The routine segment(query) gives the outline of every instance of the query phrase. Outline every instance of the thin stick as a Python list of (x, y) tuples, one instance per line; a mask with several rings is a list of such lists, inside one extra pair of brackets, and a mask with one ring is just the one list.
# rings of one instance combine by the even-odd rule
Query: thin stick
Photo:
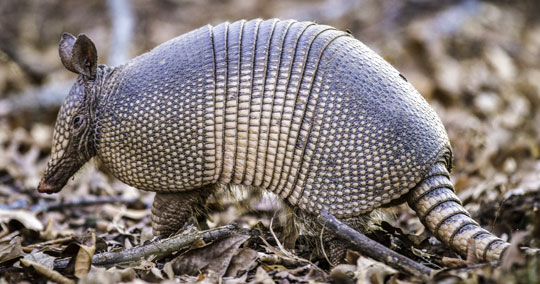
[(402, 272), (419, 277), (424, 280), (428, 280), (436, 272), (432, 269), (414, 261), (390, 249), (371, 239), (341, 222), (332, 215), (327, 212), (324, 208), (317, 217), (317, 220), (324, 226), (330, 229), (330, 231), (342, 239), (353, 245), (363, 254), (388, 265)]
[[(137, 261), (152, 255), (158, 256), (163, 256), (181, 249), (188, 247), (198, 240), (202, 240), (207, 243), (230, 236), (238, 231), (236, 225), (228, 225), (205, 231), (201, 231), (193, 233), (191, 232), (187, 234), (180, 234), (169, 238), (163, 239), (143, 245), (120, 251), (112, 252), (107, 252), (94, 255), (91, 264), (103, 266), (119, 263)], [(54, 262), (54, 270), (64, 268), (69, 264), (69, 259), (61, 259)]]
[(66, 242), (67, 242), (73, 239), (73, 236), (68, 236), (70, 237), (65, 237), (57, 239), (47, 241), (39, 243), (33, 244), (23, 247), (22, 248), (24, 252), (28, 253), (35, 249), (36, 248), (38, 248), (50, 245), (59, 244)]

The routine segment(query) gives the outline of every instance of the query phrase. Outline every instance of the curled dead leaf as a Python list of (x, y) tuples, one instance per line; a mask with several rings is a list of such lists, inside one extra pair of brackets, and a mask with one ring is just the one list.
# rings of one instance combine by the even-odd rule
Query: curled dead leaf
[(124, 282), (129, 282), (134, 280), (137, 275), (134, 269), (130, 267), (125, 269), (119, 269), (115, 267), (108, 269), (101, 267), (94, 267), (88, 274), (80, 279), (78, 283), (81, 284), (93, 284), (97, 283), (104, 284), (110, 284)]
[(336, 283), (354, 283), (354, 279), (356, 279), (358, 275), (357, 274), (357, 269), (356, 265), (346, 264), (341, 264), (336, 266), (331, 270), (330, 275), (331, 279)]
[(259, 266), (256, 271), (255, 278), (252, 283), (257, 284), (273, 284), (275, 283), (272, 278), (268, 275), (267, 271), (261, 266)]
[(96, 250), (96, 237), (94, 232), (92, 232), (82, 237), (81, 242), (72, 242), (66, 247), (62, 253), (64, 257), (71, 256), (71, 258), (65, 270), (66, 273), (72, 273), (75, 277), (80, 278), (88, 274), (90, 270), (92, 262), (93, 257)]
[(43, 224), (38, 220), (34, 214), (29, 212), (25, 210), (10, 210), (0, 209), (0, 223), (6, 223), (12, 220), (16, 220), (22, 224), (26, 228), (31, 230), (40, 231), (44, 229)]
[(21, 263), (24, 267), (28, 267), (33, 269), (38, 273), (44, 276), (54, 282), (62, 284), (75, 284), (75, 281), (72, 280), (64, 276), (58, 272), (50, 268), (48, 268), (38, 263), (31, 261), (32, 260), (21, 259)]
[(363, 256), (358, 258), (357, 263), (357, 274), (359, 283), (372, 283), (383, 284), (389, 276), (397, 274), (396, 270), (382, 263), (375, 261), (370, 258), (364, 257)]
[(519, 245), (524, 239), (527, 235), (527, 232), (518, 232), (513, 234), (513, 238), (510, 247), (508, 247), (502, 258), (501, 262), (502, 268), (506, 271), (510, 271), (514, 264), (520, 265), (524, 265), (526, 262), (526, 258), (525, 254), (522, 249), (520, 249)]
[(237, 251), (230, 262), (229, 266), (227, 269), (225, 276), (237, 277), (252, 269), (257, 259), (258, 254), (255, 250), (248, 248), (241, 248), (237, 250)]
[(24, 256), (24, 259), (31, 262), (40, 264), (42, 266), (52, 270), (54, 266), (54, 262), (55, 258), (54, 257), (44, 253), (40, 251), (35, 251), (34, 253), (28, 254)]
[(216, 241), (202, 248), (194, 249), (187, 252), (177, 257), (173, 264), (173, 269), (176, 274), (181, 274), (196, 275), (203, 271), (215, 271), (221, 276), (225, 275), (225, 274), (233, 256), (237, 252), (238, 248), (250, 237), (247, 235), (237, 234), (224, 239)]
[(16, 259), (20, 257), (24, 256), (24, 252), (22, 250), (21, 243), (21, 239), (18, 235), (13, 238), (8, 240), (4, 240), (0, 242), (0, 264), (9, 261)]
[(89, 245), (83, 245), (81, 244), (78, 252), (75, 259), (74, 274), (78, 279), (88, 274), (90, 270), (92, 262), (92, 259), (96, 249), (96, 238), (95, 233), (92, 233), (91, 240)]

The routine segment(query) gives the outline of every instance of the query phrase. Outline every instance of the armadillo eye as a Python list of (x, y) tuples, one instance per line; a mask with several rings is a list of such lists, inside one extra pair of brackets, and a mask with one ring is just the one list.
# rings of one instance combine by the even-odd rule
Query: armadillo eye
[(73, 121), (73, 125), (75, 128), (79, 128), (81, 126), (82, 122), (82, 118), (81, 116), (78, 116), (74, 117)]

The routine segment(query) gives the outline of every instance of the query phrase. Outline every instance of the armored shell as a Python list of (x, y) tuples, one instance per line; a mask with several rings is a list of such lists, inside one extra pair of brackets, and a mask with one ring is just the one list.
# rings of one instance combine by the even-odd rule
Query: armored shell
[(273, 20), (243, 21), (203, 27), (169, 41), (117, 68), (106, 83), (104, 95), (97, 108), (97, 156), (112, 173), (126, 183), (141, 189), (162, 192), (184, 191), (215, 183), (248, 185), (267, 189), (279, 195), (292, 205), (314, 214), (324, 207), (337, 217), (357, 216), (399, 198), (417, 184), (438, 158), (450, 151), (447, 135), (439, 119), (419, 93), (389, 64), (363, 44), (346, 33), (327, 26), (306, 22)]

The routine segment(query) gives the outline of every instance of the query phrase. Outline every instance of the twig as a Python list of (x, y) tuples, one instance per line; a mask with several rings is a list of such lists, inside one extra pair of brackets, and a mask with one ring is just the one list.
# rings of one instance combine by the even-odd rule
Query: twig
[[(296, 258), (293, 254), (286, 249), (284, 247), (281, 243), (279, 239), (273, 230), (273, 221), (276, 214), (275, 212), (274, 215), (270, 220), (269, 229), (271, 234), (275, 240), (278, 247), (281, 252), (286, 256), (290, 258)], [(262, 236), (261, 239), (263, 239)]]
[(424, 280), (428, 280), (436, 272), (432, 269), (414, 261), (386, 247), (355, 230), (340, 221), (323, 209), (316, 219), (324, 226), (330, 229), (330, 231), (342, 239), (355, 246), (361, 253), (374, 259), (382, 262), (402, 272), (419, 277)]
[(269, 229), (271, 234), (277, 244), (279, 249), (276, 249), (268, 243), (268, 241), (262, 237), (262, 232), (259, 237), (267, 247), (271, 251), (274, 253), (285, 262), (292, 264), (301, 263), (306, 263), (310, 265), (317, 270), (323, 273), (325, 273), (324, 271), (310, 261), (301, 257), (297, 256), (286, 249), (283, 246), (273, 230), (273, 222), (275, 215), (270, 219)]
[(39, 243), (33, 244), (27, 245), (29, 246), (22, 247), (22, 250), (27, 253), (28, 253), (35, 249), (35, 248), (39, 248), (50, 245), (59, 244), (67, 242), (73, 240), (73, 236), (68, 236), (70, 237), (65, 237), (47, 241)]
[[(237, 225), (227, 225), (222, 227), (200, 232), (184, 234), (180, 234), (169, 238), (163, 239), (143, 245), (120, 251), (114, 252), (108, 252), (97, 254), (93, 256), (92, 264), (104, 266), (118, 263), (131, 262), (140, 260), (151, 255), (154, 255), (158, 257), (166, 255), (170, 253), (187, 247), (197, 241), (202, 239), (206, 243), (227, 237), (237, 232)], [(61, 269), (66, 267), (69, 263), (69, 259), (61, 259), (54, 262), (54, 269)]]
[(144, 204), (145, 207), (148, 207), (147, 204), (142, 203), (139, 199), (127, 199), (119, 197), (98, 197), (94, 199), (88, 199), (84, 198), (77, 200), (70, 201), (64, 202), (65, 201), (50, 203), (39, 203), (31, 207), (29, 210), (33, 212), (40, 211), (38, 212), (63, 210), (68, 208), (89, 206), (105, 204), (113, 203), (132, 204)]

